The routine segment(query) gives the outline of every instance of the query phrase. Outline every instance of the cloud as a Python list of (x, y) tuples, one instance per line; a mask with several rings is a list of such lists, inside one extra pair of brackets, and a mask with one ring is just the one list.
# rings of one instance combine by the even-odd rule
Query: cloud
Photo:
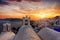
[[(48, 14), (49, 17), (52, 15), (53, 16), (53, 15), (56, 16), (56, 14), (60, 14), (60, 9), (59, 9), (60, 7), (59, 6), (60, 4), (58, 2), (46, 2), (46, 1), (41, 1), (41, 2), (34, 2), (32, 1), (32, 2), (25, 1), (25, 2), (16, 2), (15, 0), (14, 2), (10, 2), (10, 1), (8, 1), (9, 4), (8, 5), (0, 6), (0, 15), (3, 15), (3, 18), (4, 16), (6, 17), (6, 16), (15, 17), (17, 18), (26, 15), (26, 14), (32, 17), (33, 16), (36, 17), (36, 18), (39, 17), (40, 18), (43, 15), (44, 17), (48, 17), (46, 16)], [(52, 15), (52, 14), (54, 14)], [(58, 10), (59, 10), (59, 11)], [(38, 16), (37, 16), (38, 15)], [(50, 15), (50, 16), (49, 16)]]
[(60, 0), (41, 0), (43, 1), (54, 2), (60, 2)]
[(39, 2), (42, 0), (26, 0), (28, 1)]
[(5, 0), (0, 0), (0, 4), (8, 4), (8, 2), (3, 1)]

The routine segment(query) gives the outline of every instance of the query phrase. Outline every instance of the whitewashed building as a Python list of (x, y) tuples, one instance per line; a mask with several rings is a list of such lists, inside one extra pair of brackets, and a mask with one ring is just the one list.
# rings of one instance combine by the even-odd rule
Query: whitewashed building
[(7, 23), (9, 22), (3, 24), (3, 31), (11, 31), (11, 23)]

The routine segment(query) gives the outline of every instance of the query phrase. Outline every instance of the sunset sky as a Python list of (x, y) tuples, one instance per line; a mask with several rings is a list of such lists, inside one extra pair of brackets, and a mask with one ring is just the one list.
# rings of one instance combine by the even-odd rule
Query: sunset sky
[[(18, 1), (16, 0), (13, 1), (13, 0), (11, 1), (11, 0), (2, 0), (0, 1), (0, 18), (22, 18), (22, 17), (27, 15), (31, 17), (31, 19), (35, 19), (37, 20), (41, 18), (51, 18), (56, 16), (60, 16), (60, 0), (21, 0), (20, 2), (19, 0)], [(19, 2), (18, 1), (19, 1)]]

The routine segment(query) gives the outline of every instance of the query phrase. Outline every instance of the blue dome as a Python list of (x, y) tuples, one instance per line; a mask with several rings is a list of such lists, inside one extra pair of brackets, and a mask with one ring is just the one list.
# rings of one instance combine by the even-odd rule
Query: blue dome
[(56, 28), (55, 26), (54, 30), (58, 32), (60, 32), (60, 28)]

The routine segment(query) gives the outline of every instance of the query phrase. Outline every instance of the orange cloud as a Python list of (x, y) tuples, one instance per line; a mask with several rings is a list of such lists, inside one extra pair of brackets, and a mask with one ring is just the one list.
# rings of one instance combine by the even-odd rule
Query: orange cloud
[[(39, 6), (40, 5), (36, 6), (38, 3), (37, 4), (31, 3), (32, 4), (29, 3), (25, 4), (21, 3), (21, 6), (18, 2), (18, 4), (12, 4), (12, 3), (9, 5), (7, 5), (0, 7), (0, 18), (22, 18), (22, 17), (27, 15), (31, 17), (32, 20), (37, 20), (41, 18), (52, 18), (56, 16), (60, 16), (60, 7), (56, 6), (55, 8), (55, 5), (51, 6), (50, 8), (43, 5), (42, 7), (41, 5)], [(16, 7), (16, 5), (17, 5), (17, 6)], [(24, 7), (24, 5), (25, 5), (25, 6)]]

